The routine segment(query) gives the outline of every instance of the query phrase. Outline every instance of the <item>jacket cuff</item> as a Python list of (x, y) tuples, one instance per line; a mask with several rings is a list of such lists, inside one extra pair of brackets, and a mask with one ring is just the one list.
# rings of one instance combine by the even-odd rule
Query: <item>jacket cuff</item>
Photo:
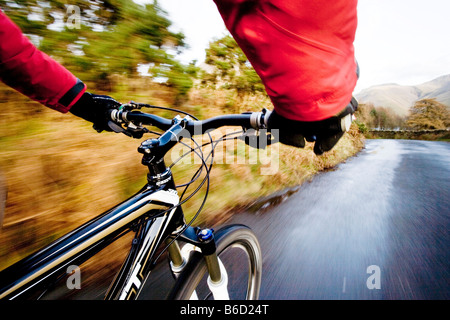
[(86, 86), (81, 80), (77, 79), (77, 81), (75, 85), (65, 93), (63, 97), (62, 96), (58, 102), (59, 105), (63, 106), (63, 112), (65, 112), (69, 111), (72, 106), (76, 103), (86, 90)]

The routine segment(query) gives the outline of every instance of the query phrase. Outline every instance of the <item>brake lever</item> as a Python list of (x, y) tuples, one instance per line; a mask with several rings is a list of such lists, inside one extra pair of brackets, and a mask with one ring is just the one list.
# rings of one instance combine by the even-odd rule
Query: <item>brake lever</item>
[(141, 137), (145, 134), (143, 133), (149, 133), (150, 131), (146, 128), (141, 125), (135, 125), (135, 124), (131, 122), (126, 125), (127, 127), (125, 131), (129, 133), (131, 133), (132, 137), (138, 139), (143, 138)]
[(245, 143), (251, 147), (259, 149), (264, 149), (268, 146), (274, 143), (278, 142), (278, 140), (272, 133), (267, 131), (267, 129), (256, 130), (254, 129), (247, 129), (243, 135), (239, 137), (239, 139), (244, 141)]
[(109, 121), (108, 124), (111, 130), (117, 133), (122, 133), (130, 137), (138, 139), (143, 138), (141, 137), (145, 134), (143, 133), (147, 133), (150, 131), (148, 129), (142, 126), (137, 126), (132, 123), (129, 123), (125, 129), (121, 126), (112, 121)]

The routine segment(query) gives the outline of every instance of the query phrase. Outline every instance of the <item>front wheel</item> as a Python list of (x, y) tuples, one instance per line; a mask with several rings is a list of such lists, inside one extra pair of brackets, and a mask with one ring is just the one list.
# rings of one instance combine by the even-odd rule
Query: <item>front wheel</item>
[[(247, 227), (243, 225), (229, 225), (215, 232), (215, 239), (218, 257), (225, 267), (228, 277), (228, 293), (231, 300), (258, 300), (261, 282), (262, 260), (261, 251), (258, 240), (253, 232)], [(182, 272), (178, 275), (176, 283), (172, 291), (169, 296), (169, 299), (178, 299), (182, 300), (193, 299), (198, 299), (202, 300), (213, 299), (213, 296), (207, 284), (208, 273), (205, 260), (200, 252), (194, 250), (191, 251), (189, 260)]]

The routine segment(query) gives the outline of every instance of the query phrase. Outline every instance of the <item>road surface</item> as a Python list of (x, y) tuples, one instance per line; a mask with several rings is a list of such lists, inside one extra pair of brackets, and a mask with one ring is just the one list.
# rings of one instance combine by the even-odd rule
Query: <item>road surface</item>
[(252, 227), (260, 239), (264, 257), (261, 299), (450, 299), (450, 254), (450, 143), (400, 140), (369, 140), (361, 153), (332, 171), (320, 174), (279, 205), (269, 210), (255, 213), (239, 215), (233, 221), (244, 223)]
[[(401, 140), (368, 140), (363, 151), (335, 169), (315, 176), (312, 181), (301, 186), (297, 192), (284, 197), (280, 204), (236, 215), (230, 222), (242, 223), (251, 227), (260, 239), (263, 255), (263, 276), (260, 298), (276, 300), (329, 299), (450, 299), (450, 146), (449, 142), (436, 142)], [(160, 273), (158, 265), (141, 293), (140, 299), (163, 299), (172, 282), (169, 273)], [(97, 287), (90, 295), (78, 297), (84, 299), (100, 299), (106, 288)]]

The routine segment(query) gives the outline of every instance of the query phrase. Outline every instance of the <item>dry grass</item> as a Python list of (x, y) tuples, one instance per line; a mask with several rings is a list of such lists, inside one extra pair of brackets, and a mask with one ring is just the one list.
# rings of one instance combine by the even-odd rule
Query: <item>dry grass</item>
[[(141, 156), (136, 150), (140, 142), (121, 135), (110, 133), (97, 134), (88, 123), (71, 115), (63, 115), (45, 108), (2, 86), (0, 92), (0, 169), (7, 178), (8, 196), (5, 218), (0, 234), (0, 270), (123, 200), (139, 189), (146, 182), (146, 168), (140, 164)], [(241, 142), (228, 148), (217, 147), (216, 162), (211, 175), (211, 188), (206, 206), (199, 221), (211, 220), (222, 221), (236, 208), (249, 203), (257, 198), (303, 182), (321, 170), (332, 167), (358, 152), (363, 146), (363, 139), (355, 127), (341, 140), (336, 148), (324, 156), (317, 157), (313, 154), (311, 144), (302, 150), (280, 145), (270, 148), (270, 154), (260, 156), (263, 161), (251, 162), (257, 155), (254, 149), (249, 149)], [(222, 114), (236, 98), (229, 93), (204, 89), (193, 91), (184, 109), (202, 118)], [(167, 88), (153, 88), (149, 85), (131, 81), (114, 96), (123, 101), (132, 100), (170, 107), (173, 96)], [(240, 111), (255, 110), (271, 106), (266, 97), (251, 97), (240, 104)], [(178, 165), (174, 171), (177, 182), (187, 182), (194, 171), (191, 164)], [(189, 218), (195, 213), (202, 200), (203, 191), (188, 202), (185, 210)], [(260, 174), (265, 170), (269, 170), (269, 164), (273, 165), (271, 174)], [(220, 161), (228, 156), (232, 161)], [(125, 92), (130, 92), (130, 96), (125, 97)]]

